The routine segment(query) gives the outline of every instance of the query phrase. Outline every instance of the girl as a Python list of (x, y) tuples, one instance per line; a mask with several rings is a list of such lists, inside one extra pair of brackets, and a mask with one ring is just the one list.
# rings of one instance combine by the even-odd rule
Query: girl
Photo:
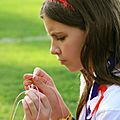
[[(81, 71), (82, 76), (81, 81), (80, 99), (76, 113), (76, 120), (120, 120), (120, 104), (119, 100), (120, 96), (120, 0), (45, 0), (40, 15), (43, 20), (46, 30), (52, 38), (51, 43), (51, 48), (50, 50), (53, 55), (56, 55), (58, 60), (64, 65), (72, 72)], [(31, 89), (27, 91), (26, 96), (23, 101), (23, 105), (25, 114), (25, 120), (36, 120), (36, 118), (39, 120), (70, 120), (74, 119), (55, 86), (52, 79), (49, 75), (39, 68), (35, 68), (33, 74), (28, 74), (24, 75), (24, 80), (25, 89), (28, 89), (29, 84), (33, 84), (39, 88), (39, 93), (36, 89)]]

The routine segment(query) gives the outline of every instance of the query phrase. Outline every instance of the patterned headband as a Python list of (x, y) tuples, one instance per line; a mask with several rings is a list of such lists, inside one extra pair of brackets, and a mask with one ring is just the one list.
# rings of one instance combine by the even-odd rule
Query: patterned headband
[(58, 2), (62, 3), (65, 8), (70, 8), (74, 10), (75, 9), (71, 6), (73, 5), (71, 5), (66, 1), (68, 0), (47, 0), (53, 2)]

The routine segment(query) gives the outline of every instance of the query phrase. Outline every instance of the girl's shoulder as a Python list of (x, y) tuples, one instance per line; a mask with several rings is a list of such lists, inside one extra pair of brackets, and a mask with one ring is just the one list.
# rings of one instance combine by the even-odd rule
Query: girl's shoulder
[(120, 118), (120, 86), (114, 85), (110, 85), (112, 86), (108, 86), (107, 90), (105, 91), (103, 100), (102, 100), (96, 113), (92, 120), (119, 120)]
[(100, 110), (120, 110), (120, 86), (114, 85), (109, 85), (111, 86), (107, 86), (107, 89), (104, 94), (104, 97), (100, 104), (99, 109)]

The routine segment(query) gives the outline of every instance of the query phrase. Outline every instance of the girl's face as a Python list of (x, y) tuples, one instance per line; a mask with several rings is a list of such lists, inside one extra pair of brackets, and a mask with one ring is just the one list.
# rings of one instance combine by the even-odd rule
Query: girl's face
[(69, 26), (53, 20), (49, 18), (46, 16), (44, 16), (43, 20), (46, 30), (48, 33), (52, 38), (51, 42), (51, 46), (50, 50), (52, 54), (56, 55), (58, 60), (64, 65), (68, 68), (69, 71), (74, 72), (79, 71), (83, 69), (83, 67), (81, 63), (80, 57), (81, 51), (85, 41), (86, 37), (86, 32), (83, 31), (78, 28)]

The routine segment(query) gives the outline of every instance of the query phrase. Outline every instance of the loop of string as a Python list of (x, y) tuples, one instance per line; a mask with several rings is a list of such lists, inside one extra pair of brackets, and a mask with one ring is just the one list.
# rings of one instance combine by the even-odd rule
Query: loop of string
[[(18, 107), (21, 101), (22, 102), (23, 99), (22, 99), (18, 101), (19, 97), (21, 97), (22, 95), (25, 94), (26, 91), (21, 92), (16, 98), (13, 105), (12, 113), (10, 117), (10, 120), (14, 120), (15, 119), (15, 117)], [(56, 93), (55, 89), (52, 87), (51, 88), (54, 92), (57, 99), (59, 105), (59, 103), (60, 109), (62, 113), (62, 116), (64, 116), (64, 113), (63, 113), (62, 106), (60, 100), (58, 96)], [(42, 102), (40, 101), (40, 95), (38, 94), (39, 96), (38, 96), (38, 99), (39, 101), (38, 101), (39, 106), (38, 106), (38, 113), (36, 118), (36, 120), (39, 120), (40, 117), (40, 102)], [(38, 93), (39, 91), (38, 87), (32, 84), (30, 86), (28, 86), (29, 89), (33, 88), (33, 89), (36, 89)], [(23, 120), (26, 118), (23, 118)], [(18, 102), (17, 101), (18, 101)]]
[(64, 118), (64, 113), (63, 112), (61, 103), (59, 98), (57, 94), (56, 93), (55, 89), (52, 87), (50, 88), (53, 90), (58, 101), (58, 103), (60, 107), (61, 113), (62, 111), (62, 115)]
[[(16, 98), (13, 104), (13, 108), (12, 108), (12, 111), (10, 116), (10, 120), (14, 120), (15, 118), (18, 107), (21, 101), (22, 102), (23, 99), (22, 99), (18, 101), (18, 100), (22, 95), (25, 94), (26, 91), (21, 92)], [(39, 106), (38, 106), (38, 114), (37, 114), (37, 117), (36, 120), (39, 120), (39, 117), (40, 117), (40, 95), (38, 94), (39, 96), (38, 96), (38, 99), (39, 101), (38, 101)], [(28, 86), (30, 90), (30, 88), (33, 88), (37, 90), (37, 92), (39, 92), (39, 89), (37, 87), (32, 84), (32, 85)], [(25, 120), (25, 118), (22, 119)], [(17, 101), (18, 101), (18, 102)]]
[[(25, 94), (25, 91), (22, 92), (17, 96), (13, 104), (12, 113), (11, 113), (10, 120), (14, 120), (15, 119), (15, 117), (18, 107), (21, 101), (22, 101), (22, 99), (18, 101), (19, 97), (21, 97), (22, 95)], [(18, 102), (17, 101), (18, 101)], [(17, 104), (17, 105), (16, 105)]]

